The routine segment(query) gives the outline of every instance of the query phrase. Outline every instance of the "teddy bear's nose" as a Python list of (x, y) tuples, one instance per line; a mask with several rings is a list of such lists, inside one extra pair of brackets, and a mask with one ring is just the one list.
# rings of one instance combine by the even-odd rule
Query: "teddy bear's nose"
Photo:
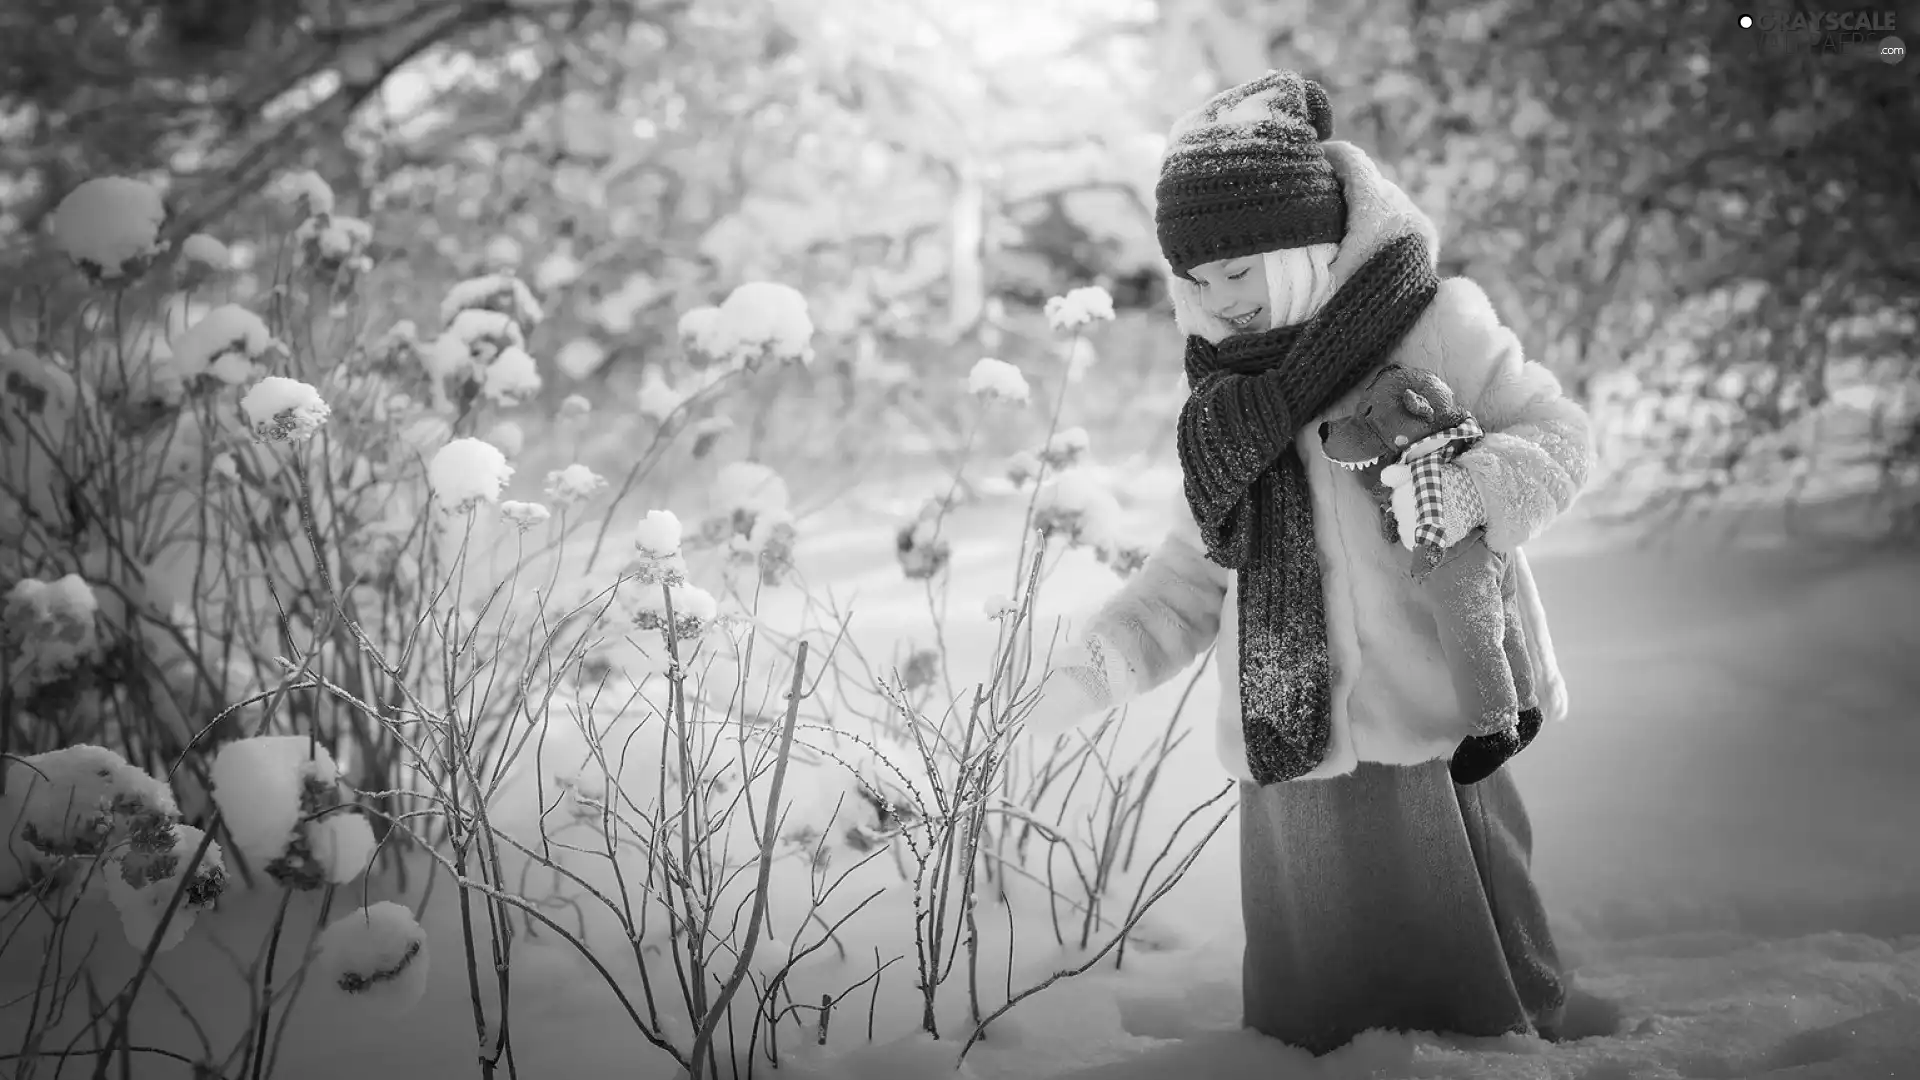
[(1330, 422), (1323, 421), (1318, 427), (1318, 435), (1322, 442), (1326, 441), (1330, 428)]

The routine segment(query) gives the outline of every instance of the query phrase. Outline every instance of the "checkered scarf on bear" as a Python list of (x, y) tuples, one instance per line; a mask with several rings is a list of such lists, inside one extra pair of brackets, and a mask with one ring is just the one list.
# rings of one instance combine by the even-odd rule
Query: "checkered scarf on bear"
[(1447, 465), (1478, 442), (1484, 433), (1470, 415), (1460, 423), (1422, 439), (1401, 460), (1408, 470), (1414, 497), (1415, 516), (1413, 547), (1445, 547), (1445, 520), (1444, 479)]

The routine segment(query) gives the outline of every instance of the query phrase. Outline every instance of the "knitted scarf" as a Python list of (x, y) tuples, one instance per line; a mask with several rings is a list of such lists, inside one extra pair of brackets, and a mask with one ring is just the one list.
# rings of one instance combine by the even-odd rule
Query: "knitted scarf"
[(1186, 496), (1212, 561), (1236, 573), (1238, 587), (1239, 693), (1249, 766), (1259, 786), (1296, 778), (1319, 766), (1331, 737), (1331, 672), (1318, 553), (1305, 468), (1293, 441), (1298, 430), (1343, 397), (1386, 361), (1437, 292), (1438, 282), (1423, 240), (1411, 233), (1382, 247), (1304, 324), (1229, 337), (1216, 346), (1197, 336), (1187, 339), (1186, 370), (1190, 391), (1179, 418), (1177, 436)]

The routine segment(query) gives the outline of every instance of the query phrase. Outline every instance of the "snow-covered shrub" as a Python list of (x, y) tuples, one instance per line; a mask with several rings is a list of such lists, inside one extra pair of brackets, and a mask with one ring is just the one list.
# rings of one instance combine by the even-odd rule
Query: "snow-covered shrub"
[(987, 401), (1023, 406), (1029, 401), (1030, 390), (1024, 376), (1017, 367), (995, 358), (981, 358), (971, 370), (968, 381), (968, 393)]
[(345, 800), (334, 759), (326, 749), (298, 735), (252, 737), (231, 742), (221, 748), (212, 765), (213, 799), (220, 808), (239, 854), (281, 884), (302, 889), (349, 882), (367, 869), (374, 850), (374, 838), (366, 818)]
[(1074, 288), (1064, 295), (1050, 298), (1044, 307), (1050, 326), (1057, 331), (1079, 330), (1096, 322), (1113, 320), (1115, 316), (1111, 295), (1104, 289), (1096, 286)]
[(428, 936), (407, 907), (388, 900), (342, 915), (323, 930), (314, 943), (315, 977), (333, 993), (382, 1016), (399, 1016), (416, 1006), (426, 992), (429, 967)]
[(712, 364), (751, 369), (767, 361), (810, 364), (815, 357), (811, 342), (815, 329), (804, 297), (791, 287), (771, 282), (752, 282), (737, 287), (718, 308), (696, 309), (682, 316), (678, 329), (691, 352)]
[(145, 949), (176, 892), (184, 892), (159, 946), (162, 951), (177, 946), (191, 927), (194, 914), (211, 910), (226, 890), (227, 876), (219, 845), (208, 842), (204, 855), (188, 870), (206, 835), (180, 822), (180, 810), (169, 787), (106, 747), (82, 744), (0, 763), (5, 770), (5, 793), (0, 796), (0, 834), (11, 838), (0, 850), (0, 898), (9, 897), (37, 882), (72, 876), (78, 866), (92, 866), (107, 898), (118, 911), (130, 945)]
[(106, 177), (84, 181), (67, 194), (56, 207), (53, 218), (53, 238), (58, 248), (90, 278), (103, 285), (120, 285), (142, 274), (162, 248), (158, 237), (167, 215), (162, 195), (151, 184), (123, 177)]
[(301, 381), (270, 375), (250, 388), (240, 402), (241, 408), (257, 437), (264, 441), (303, 441), (312, 437), (326, 421), (331, 410), (316, 388)]
[(551, 501), (564, 507), (585, 500), (607, 486), (607, 481), (584, 464), (574, 463), (548, 474), (544, 492)]
[(497, 503), (514, 470), (499, 449), (479, 439), (463, 438), (446, 443), (435, 453), (428, 470), (429, 483), (442, 506), (457, 512), (468, 510), (481, 501)]
[(62, 677), (96, 655), (101, 645), (97, 624), (100, 603), (91, 585), (78, 574), (69, 573), (51, 582), (27, 577), (18, 581), (8, 590), (0, 617), (0, 638), (8, 647), (8, 680), (17, 686), (29, 687)]
[(757, 462), (733, 462), (721, 468), (715, 478), (713, 489), (714, 510), (699, 525), (698, 540), (702, 546), (720, 548), (733, 566), (756, 569), (761, 581), (773, 587), (783, 583), (792, 569), (796, 530), (787, 483), (775, 470)]

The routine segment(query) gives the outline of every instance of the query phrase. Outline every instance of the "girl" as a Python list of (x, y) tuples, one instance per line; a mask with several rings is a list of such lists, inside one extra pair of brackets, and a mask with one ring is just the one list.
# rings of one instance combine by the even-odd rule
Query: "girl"
[(1546, 368), (1529, 360), (1473, 282), (1435, 277), (1436, 228), (1356, 147), (1331, 138), (1331, 112), (1322, 88), (1289, 72), (1275, 72), (1219, 94), (1175, 126), (1156, 191), (1158, 236), (1169, 267), (1177, 323), (1187, 336), (1189, 395), (1177, 428), (1188, 510), (1142, 570), (1100, 608), (1045, 682), (1028, 729), (1055, 734), (1165, 682), (1219, 641), (1218, 753), (1240, 784), (1244, 1024), (1320, 1055), (1375, 1027), (1489, 1036), (1512, 1032), (1554, 1037), (1566, 1007), (1563, 977), (1530, 869), (1530, 820), (1506, 768), (1469, 787), (1453, 783), (1446, 759), (1470, 728), (1456, 697), (1433, 623), (1414, 599), (1403, 550), (1384, 539), (1377, 505), (1357, 480), (1322, 457), (1318, 424), (1349, 411), (1364, 380), (1389, 362), (1428, 369), (1444, 379), (1487, 434), (1449, 466), (1443, 483), (1448, 544), (1483, 526), (1489, 547), (1513, 560), (1541, 712), (1549, 723), (1564, 717), (1566, 698), (1536, 590), (1519, 548), (1570, 507), (1587, 480), (1593, 450), (1587, 417)]

